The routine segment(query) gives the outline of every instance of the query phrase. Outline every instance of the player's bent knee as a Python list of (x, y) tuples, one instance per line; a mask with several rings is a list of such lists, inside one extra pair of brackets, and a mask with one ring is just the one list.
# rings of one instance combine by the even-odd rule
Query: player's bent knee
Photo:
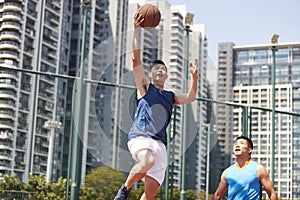
[(154, 165), (155, 161), (155, 159), (153, 153), (149, 150), (145, 149), (147, 150), (143, 150), (139, 151), (137, 155), (138, 161), (139, 162), (141, 166), (145, 167), (149, 167), (150, 168)]

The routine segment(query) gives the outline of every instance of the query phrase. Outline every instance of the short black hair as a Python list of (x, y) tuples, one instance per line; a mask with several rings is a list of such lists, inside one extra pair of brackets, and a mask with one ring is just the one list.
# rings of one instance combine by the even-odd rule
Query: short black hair
[(165, 66), (167, 70), (167, 68), (165, 64), (162, 60), (154, 60), (153, 62), (152, 60), (150, 67), (150, 72), (154, 65), (155, 66), (156, 64), (160, 64)]
[(236, 138), (235, 141), (240, 140), (238, 139), (243, 139), (247, 141), (248, 142), (248, 146), (253, 150), (253, 143), (251, 139), (245, 136), (240, 136)]

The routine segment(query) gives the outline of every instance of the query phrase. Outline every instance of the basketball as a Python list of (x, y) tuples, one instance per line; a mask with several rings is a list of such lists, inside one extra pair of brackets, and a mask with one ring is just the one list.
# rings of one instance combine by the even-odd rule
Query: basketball
[(161, 18), (161, 14), (158, 8), (152, 4), (145, 4), (138, 9), (138, 13), (142, 15), (144, 19), (143, 23), (142, 21), (141, 27), (146, 28), (151, 28), (156, 27), (159, 23)]

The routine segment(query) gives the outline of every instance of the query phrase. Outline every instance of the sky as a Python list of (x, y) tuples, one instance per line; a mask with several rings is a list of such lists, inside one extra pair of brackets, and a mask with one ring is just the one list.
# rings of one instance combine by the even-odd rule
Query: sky
[(300, 0), (169, 0), (170, 5), (180, 5), (185, 4), (187, 8), (187, 12), (195, 13), (193, 24), (205, 24), (205, 30), (208, 41), (208, 55), (212, 62), (210, 67), (217, 67), (217, 51), (219, 42), (233, 42), (237, 45), (250, 45), (269, 44), (271, 38), (274, 33), (279, 34), (278, 43), (296, 42), (300, 42)]

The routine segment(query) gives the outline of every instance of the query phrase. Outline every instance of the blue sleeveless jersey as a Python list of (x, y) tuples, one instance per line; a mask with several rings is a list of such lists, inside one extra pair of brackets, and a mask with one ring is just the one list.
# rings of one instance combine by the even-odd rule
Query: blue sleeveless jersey
[(240, 169), (236, 166), (236, 164), (230, 166), (227, 171), (226, 176), (226, 180), (229, 185), (228, 192), (228, 200), (258, 200), (260, 199), (261, 191), (261, 184), (257, 175), (257, 168), (258, 164), (255, 162), (251, 160), (249, 164), (246, 166)]
[(138, 101), (137, 109), (134, 117), (134, 121), (132, 126), (129, 132), (128, 139), (130, 139), (142, 136), (143, 137), (149, 137), (161, 141), (165, 144), (167, 144), (166, 129), (170, 121), (171, 116), (174, 103), (174, 93), (170, 91), (161, 90), (157, 88), (152, 84), (150, 84), (147, 93), (140, 99)]

